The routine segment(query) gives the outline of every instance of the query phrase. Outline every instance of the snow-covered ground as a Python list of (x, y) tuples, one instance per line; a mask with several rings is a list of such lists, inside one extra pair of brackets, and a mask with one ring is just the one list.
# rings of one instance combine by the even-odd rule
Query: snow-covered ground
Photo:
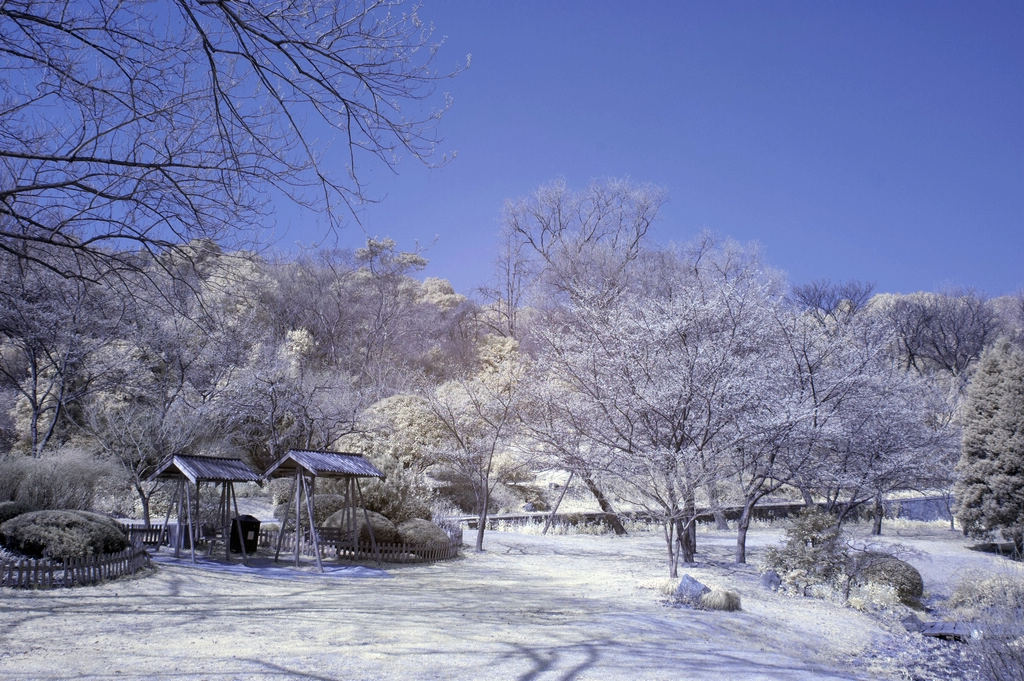
[[(960, 666), (970, 648), (964, 644), (936, 643), (905, 631), (895, 616), (868, 614), (824, 600), (791, 597), (761, 589), (755, 568), (732, 565), (733, 533), (705, 532), (699, 536), (701, 565), (684, 570), (707, 584), (729, 588), (742, 594), (743, 611), (731, 613), (694, 611), (665, 606), (663, 590), (668, 581), (662, 537), (654, 532), (619, 538), (608, 536), (550, 536), (489, 532), (485, 552), (438, 565), (387, 567), (388, 577), (347, 578), (343, 570), (320, 578), (306, 573), (299, 579), (269, 579), (259, 571), (218, 571), (161, 562), (153, 575), (86, 588), (40, 592), (3, 590), (0, 597), (0, 679), (327, 679), (408, 680), (428, 679), (603, 680), (691, 679), (728, 680), (932, 679), (961, 678), (964, 673), (944, 665)], [(1004, 560), (967, 550), (961, 536), (930, 524), (884, 539), (910, 548), (909, 560), (920, 568), (934, 602), (949, 593), (963, 574), (1006, 570)], [(753, 564), (766, 545), (779, 540), (779, 530), (758, 528), (750, 536)]]

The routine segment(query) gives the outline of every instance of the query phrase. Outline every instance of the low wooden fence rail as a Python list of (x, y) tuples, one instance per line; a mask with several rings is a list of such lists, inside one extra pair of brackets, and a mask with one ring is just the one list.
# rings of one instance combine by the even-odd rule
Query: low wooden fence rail
[[(952, 499), (944, 496), (931, 495), (902, 499), (888, 499), (883, 502), (886, 518), (906, 518), (914, 520), (949, 520)], [(510, 526), (542, 524), (552, 515), (549, 510), (515, 513), (487, 514), (487, 529), (497, 529), (503, 524)], [(807, 506), (804, 502), (769, 502), (756, 505), (752, 512), (753, 519), (771, 521), (787, 518), (797, 514)], [(577, 512), (556, 512), (551, 520), (556, 524), (569, 525), (589, 525), (604, 522), (609, 514), (602, 511), (581, 511)], [(655, 523), (660, 522), (651, 514), (644, 511), (620, 511), (614, 514), (620, 519), (644, 523)], [(456, 516), (455, 521), (475, 530), (480, 522), (475, 515)], [(740, 518), (742, 507), (729, 506), (720, 509), (728, 521)], [(712, 521), (715, 515), (710, 509), (698, 508), (696, 515), (697, 521)], [(871, 502), (860, 502), (864, 517), (870, 517)]]
[[(368, 541), (354, 542), (351, 533), (346, 533), (337, 528), (317, 528), (321, 558), (336, 558), (352, 560), (377, 560), (378, 552), (382, 562), (393, 563), (427, 563), (456, 558), (462, 543), (462, 529), (458, 528), (448, 532), (450, 541), (425, 544), (395, 543), (377, 543), (377, 553)], [(262, 529), (259, 534), (259, 546), (265, 548), (276, 548), (278, 540), (278, 529)], [(286, 532), (281, 541), (282, 553), (294, 552), (296, 537), (295, 532)], [(314, 547), (308, 536), (304, 533), (299, 548), (301, 554), (309, 556), (314, 555)]]
[(26, 588), (53, 588), (88, 585), (127, 575), (133, 574), (150, 565), (150, 556), (141, 545), (135, 544), (124, 551), (113, 554), (101, 554), (58, 561), (47, 559), (0, 560), (0, 586), (6, 586)]

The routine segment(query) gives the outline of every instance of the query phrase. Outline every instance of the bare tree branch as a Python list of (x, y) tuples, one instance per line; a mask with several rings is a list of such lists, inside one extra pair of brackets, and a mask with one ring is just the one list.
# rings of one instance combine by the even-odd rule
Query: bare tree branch
[[(322, 210), (336, 228), (367, 195), (358, 172), (365, 162), (382, 162), (393, 170), (400, 154), (428, 162), (435, 153), (434, 125), (449, 103), (434, 89), (442, 77), (431, 66), (439, 44), (413, 8), (405, 9), (401, 0), (313, 0), (302, 4), (280, 0), (154, 0), (127, 3), (114, 0), (7, 0), (0, 4), (0, 249), (31, 263), (54, 267), (33, 245), (46, 244), (94, 261), (102, 269), (136, 265), (126, 253), (138, 249), (160, 252), (197, 238), (242, 240), (272, 210), (271, 197), (278, 195)], [(331, 138), (339, 137), (348, 159), (339, 172), (325, 157)]]

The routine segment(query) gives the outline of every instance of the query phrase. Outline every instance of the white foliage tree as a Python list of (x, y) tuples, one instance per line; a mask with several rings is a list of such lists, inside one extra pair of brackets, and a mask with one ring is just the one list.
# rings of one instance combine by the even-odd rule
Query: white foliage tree
[(664, 522), (671, 574), (676, 575), (678, 560), (693, 562), (696, 549), (695, 527), (698, 493), (733, 472), (727, 453), (737, 449), (754, 429), (736, 428), (738, 421), (755, 421), (763, 416), (765, 394), (758, 386), (770, 378), (771, 365), (762, 356), (769, 348), (766, 319), (779, 298), (778, 287), (749, 254), (731, 246), (713, 250), (705, 240), (688, 252), (664, 252), (648, 260), (648, 272), (634, 272), (634, 284), (609, 301), (602, 289), (590, 300), (579, 294), (567, 314), (543, 331), (541, 361), (574, 396), (573, 403), (590, 416), (583, 428), (604, 461), (593, 462), (614, 478), (620, 496), (656, 514)]
[(433, 389), (428, 398), (428, 403), (444, 434), (437, 455), (440, 462), (450, 467), (469, 483), (475, 497), (478, 526), (475, 544), (476, 551), (482, 551), (491, 496), (498, 482), (525, 467), (528, 463), (515, 448), (519, 428), (517, 409), (522, 394), (520, 385), (528, 363), (518, 352), (517, 343), (512, 339), (485, 335), (480, 348), (478, 370), (465, 377), (447, 382)]

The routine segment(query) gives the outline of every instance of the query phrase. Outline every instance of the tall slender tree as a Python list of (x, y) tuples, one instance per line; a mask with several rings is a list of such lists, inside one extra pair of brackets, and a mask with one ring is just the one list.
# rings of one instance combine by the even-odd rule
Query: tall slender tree
[(969, 387), (965, 409), (961, 455), (957, 468), (958, 478), (954, 489), (957, 516), (968, 534), (981, 535), (996, 531), (1014, 542), (1018, 552), (1024, 551), (1024, 353), (1005, 338), (983, 353)]

